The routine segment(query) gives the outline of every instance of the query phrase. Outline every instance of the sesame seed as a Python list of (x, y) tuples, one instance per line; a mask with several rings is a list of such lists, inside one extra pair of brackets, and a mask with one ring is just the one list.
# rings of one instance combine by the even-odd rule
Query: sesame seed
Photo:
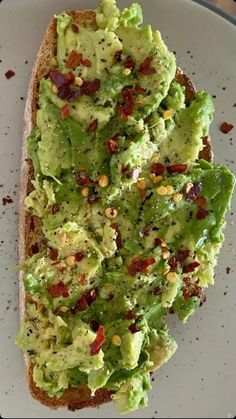
[(109, 179), (107, 175), (100, 175), (99, 178), (98, 183), (100, 187), (106, 187), (109, 183)]
[(131, 74), (131, 69), (127, 68), (126, 67), (123, 71), (123, 75), (127, 76)]
[(71, 255), (73, 256), (69, 256), (66, 258), (66, 262), (67, 266), (71, 267), (74, 266), (75, 262), (75, 256)]
[(113, 345), (116, 346), (120, 346), (121, 344), (121, 339), (119, 335), (114, 335), (111, 340)]
[(80, 77), (75, 77), (75, 84), (78, 86), (82, 86), (83, 84), (83, 79)]
[(177, 276), (175, 272), (169, 271), (166, 276), (166, 279), (170, 282), (175, 282), (177, 280)]
[(144, 190), (146, 187), (146, 183), (144, 179), (138, 179), (138, 182), (136, 184), (137, 189), (142, 190)]
[(150, 178), (154, 184), (160, 183), (163, 179), (163, 176), (159, 175), (157, 176), (154, 174), (150, 174)]
[(163, 117), (166, 121), (166, 119), (170, 119), (172, 117), (173, 113), (171, 110), (167, 110), (163, 112)]
[(171, 185), (167, 185), (166, 187), (167, 191), (167, 195), (172, 195), (174, 191), (173, 186)]
[(177, 203), (181, 201), (183, 197), (184, 196), (180, 193), (176, 193), (173, 195), (173, 199), (175, 203)]
[(157, 163), (160, 159), (160, 155), (158, 154), (154, 154), (151, 159), (151, 163)]
[(168, 191), (166, 187), (165, 186), (161, 186), (157, 188), (156, 191), (158, 194), (162, 196), (167, 195)]
[(56, 85), (53, 85), (52, 88), (52, 92), (56, 94), (58, 93), (58, 89)]
[(88, 197), (90, 194), (90, 189), (88, 187), (84, 187), (81, 192), (82, 196), (84, 197)]
[(110, 208), (106, 208), (105, 211), (105, 216), (110, 219), (113, 219), (117, 217), (118, 213), (117, 209), (116, 208), (108, 207)]
[(163, 259), (168, 259), (170, 255), (170, 253), (168, 249), (164, 248), (163, 247), (162, 252)]

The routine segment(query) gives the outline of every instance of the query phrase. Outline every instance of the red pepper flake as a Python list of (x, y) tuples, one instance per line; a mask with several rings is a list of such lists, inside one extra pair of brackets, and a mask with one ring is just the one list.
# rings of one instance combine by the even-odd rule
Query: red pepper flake
[(87, 282), (86, 275), (85, 273), (82, 273), (80, 278), (80, 282), (82, 286), (85, 286)]
[(69, 85), (74, 82), (74, 74), (70, 71), (64, 74), (56, 70), (52, 70), (49, 72), (49, 76), (52, 82), (58, 89), (58, 97), (65, 99), (70, 96), (71, 93), (69, 89)]
[(58, 250), (54, 248), (49, 248), (48, 251), (48, 255), (51, 260), (57, 260), (58, 256)]
[(97, 333), (97, 335), (95, 339), (90, 345), (90, 352), (91, 356), (98, 354), (103, 344), (106, 339), (105, 333), (105, 329), (103, 325), (100, 325), (96, 333)]
[(161, 246), (163, 241), (159, 238), (155, 238), (154, 241), (155, 246)]
[[(67, 100), (71, 100), (72, 96), (72, 92), (70, 91), (69, 84), (66, 84), (64, 85), (57, 89), (59, 90), (58, 91), (57, 95), (60, 99)], [(74, 92), (73, 93), (74, 95)]]
[(112, 154), (110, 155), (117, 153), (119, 151), (119, 147), (117, 143), (117, 141), (112, 138), (106, 141), (106, 146), (109, 154)]
[(75, 314), (78, 312), (84, 311), (96, 300), (97, 294), (97, 288), (91, 289), (93, 290), (88, 291), (82, 295), (82, 296), (77, 302), (75, 306), (75, 307), (70, 310), (71, 314)]
[(133, 111), (133, 106), (129, 105), (131, 104), (125, 104), (123, 105), (119, 104), (118, 103), (116, 109), (122, 121), (126, 121), (128, 116), (132, 115)]
[(86, 132), (90, 132), (91, 133), (96, 131), (98, 126), (98, 119), (96, 119), (92, 121), (89, 125), (86, 131)]
[(165, 169), (164, 165), (160, 163), (153, 163), (150, 168), (150, 172), (156, 176), (158, 176), (162, 174), (163, 174), (163, 173)]
[(194, 184), (190, 189), (187, 194), (186, 198), (188, 199), (186, 200), (192, 201), (196, 201), (199, 195), (201, 190), (201, 186), (198, 184)]
[(86, 255), (82, 252), (77, 252), (74, 254), (76, 262), (79, 262), (83, 260), (85, 256)]
[(181, 262), (182, 262), (189, 257), (190, 253), (190, 251), (188, 250), (179, 250), (177, 253), (177, 259)]
[(65, 64), (67, 68), (71, 68), (74, 69), (81, 64), (82, 58), (82, 54), (77, 52), (74, 50), (72, 50), (72, 51), (68, 57), (66, 62)]
[(177, 269), (180, 264), (180, 261), (177, 259), (179, 258), (173, 257), (169, 259), (168, 263), (172, 269), (175, 269), (173, 270)]
[(126, 121), (128, 116), (132, 115), (133, 111), (134, 104), (133, 97), (133, 93), (132, 88), (124, 88), (122, 92), (123, 100), (124, 100), (124, 104), (117, 104), (117, 111), (120, 116), (121, 119), (125, 121), (125, 119)]
[(10, 69), (5, 73), (5, 77), (8, 79), (12, 78), (15, 74), (16, 73), (12, 70)]
[(86, 175), (84, 171), (80, 170), (82, 171), (77, 171), (75, 172), (76, 178), (76, 183), (78, 186), (82, 186), (86, 185), (90, 183), (90, 178)]
[(90, 323), (91, 329), (95, 332), (98, 330), (99, 326), (99, 322), (96, 320), (91, 320)]
[(131, 320), (135, 318), (134, 314), (132, 310), (128, 310), (126, 313), (126, 314), (125, 318), (129, 320)]
[(53, 215), (57, 213), (60, 209), (60, 206), (56, 203), (54, 203), (51, 208), (51, 212)]
[(126, 173), (128, 169), (127, 166), (126, 166), (123, 164), (122, 163), (120, 169), (121, 173), (124, 173), (122, 174)]
[(72, 71), (70, 71), (65, 73), (64, 72), (64, 76), (68, 83), (69, 84), (73, 83), (75, 79), (74, 75)]
[(133, 89), (133, 91), (135, 94), (139, 94), (144, 95), (146, 94), (146, 89), (141, 87), (141, 86), (136, 85)]
[(88, 68), (92, 66), (92, 62), (88, 59), (82, 59), (81, 64), (86, 67), (88, 67)]
[(181, 173), (185, 172), (188, 168), (188, 165), (186, 164), (177, 164), (173, 165), (167, 166), (167, 170), (169, 174), (176, 173)]
[(200, 208), (204, 208), (206, 205), (206, 199), (200, 196), (196, 199), (196, 202)]
[(123, 88), (122, 95), (125, 103), (130, 104), (134, 103), (133, 102), (133, 96), (132, 89), (128, 88), (125, 88), (124, 90)]
[(130, 323), (129, 330), (130, 330), (132, 334), (134, 334), (140, 331), (141, 329), (135, 324), (137, 323), (132, 323), (131, 325)]
[(128, 273), (133, 276), (134, 276), (139, 273), (148, 273), (148, 267), (156, 262), (157, 261), (153, 258), (149, 258), (143, 259), (137, 257), (132, 259), (130, 264), (128, 267)]
[(2, 200), (2, 205), (5, 206), (8, 204), (14, 203), (13, 202), (13, 201), (11, 197), (9, 196), (5, 196), (7, 197), (3, 197)]
[(9, 80), (10, 79), (16, 74), (15, 71), (11, 70), (7, 70), (5, 74), (5, 77)]
[(74, 23), (72, 23), (71, 28), (71, 29), (74, 33), (78, 33), (79, 31), (79, 27)]
[(153, 59), (153, 57), (151, 56), (149, 56), (141, 63), (139, 68), (139, 72), (144, 75), (152, 75), (156, 73), (156, 69), (153, 67), (151, 67), (151, 63)]
[(90, 305), (95, 301), (97, 297), (98, 290), (99, 289), (95, 288), (88, 291), (84, 294), (84, 295), (86, 299), (86, 300), (88, 303), (88, 305)]
[(63, 120), (67, 118), (69, 116), (70, 110), (68, 104), (65, 104), (60, 110), (61, 119)]
[(194, 272), (196, 268), (200, 266), (200, 263), (196, 261), (193, 262), (187, 265), (183, 268), (183, 273), (187, 273)]
[(197, 283), (191, 283), (191, 279), (189, 278), (185, 278), (184, 283), (185, 281), (185, 285), (182, 287), (183, 297), (185, 300), (189, 300), (192, 297), (198, 297), (200, 300), (200, 305), (201, 305), (206, 301), (206, 297), (205, 293), (204, 288), (200, 287)]
[(66, 267), (60, 267), (58, 268), (61, 273), (64, 274), (65, 270), (66, 272)]
[[(92, 81), (88, 81), (84, 80), (83, 85), (77, 89), (72, 91), (71, 89), (70, 91), (69, 85), (74, 81), (74, 77), (73, 73), (69, 72), (64, 74), (57, 72), (61, 76), (52, 77), (50, 76), (53, 81), (53, 79), (58, 79), (56, 83), (61, 84), (60, 87), (56, 86), (58, 87), (58, 91), (57, 96), (64, 100), (73, 101), (80, 97), (84, 95), (89, 96), (95, 93), (100, 87), (100, 80), (96, 79)], [(71, 81), (72, 75), (73, 77), (73, 81)], [(51, 75), (52, 71), (50, 74)]]
[(182, 262), (189, 257), (190, 251), (188, 250), (179, 250), (177, 253), (177, 255), (169, 259), (168, 263), (171, 267), (173, 269), (177, 269)]
[(162, 290), (161, 287), (158, 286), (154, 288), (152, 292), (154, 295), (161, 295), (162, 294)]
[(60, 88), (66, 84), (68, 84), (68, 81), (64, 75), (64, 74), (56, 70), (52, 70), (49, 72), (49, 76), (53, 84), (58, 88)]
[(130, 57), (126, 59), (124, 63), (124, 67), (126, 68), (130, 68), (128, 69), (133, 70), (135, 67), (135, 63)]
[(88, 304), (86, 299), (83, 295), (78, 301), (76, 304), (76, 306), (70, 310), (71, 314), (75, 315), (75, 314), (79, 312), (84, 311), (88, 308)]
[(206, 218), (206, 217), (209, 213), (209, 211), (204, 209), (205, 208), (200, 208), (197, 212), (196, 214), (196, 218), (199, 220), (201, 220), (205, 218)]
[(90, 305), (96, 300), (98, 290), (96, 289), (98, 288), (93, 288), (95, 289), (91, 289), (91, 290), (84, 293), (84, 296), (89, 306)]
[(31, 247), (31, 254), (33, 255), (39, 253), (39, 247), (38, 243), (34, 243)]
[(61, 296), (65, 298), (69, 297), (69, 294), (68, 289), (65, 285), (63, 281), (61, 281), (56, 284), (52, 285), (48, 287), (48, 291), (50, 295), (52, 298), (56, 298), (61, 297)]
[(89, 196), (87, 202), (88, 200), (88, 203), (92, 205), (97, 203), (99, 201), (99, 197), (98, 193), (93, 193), (93, 194)]
[(84, 81), (82, 86), (81, 87), (82, 93), (85, 95), (89, 96), (93, 94), (99, 90), (100, 86), (100, 81), (99, 79), (95, 79), (92, 81)]
[(118, 50), (120, 51), (116, 51), (114, 55), (114, 58), (117, 63), (120, 62), (121, 62), (122, 58), (122, 50)]
[(119, 228), (119, 224), (115, 223), (111, 224), (110, 227), (114, 229), (116, 232), (116, 245), (118, 250), (122, 248), (123, 246), (122, 238), (121, 233)]
[(220, 127), (221, 132), (225, 134), (229, 133), (234, 127), (235, 126), (226, 122), (223, 122)]

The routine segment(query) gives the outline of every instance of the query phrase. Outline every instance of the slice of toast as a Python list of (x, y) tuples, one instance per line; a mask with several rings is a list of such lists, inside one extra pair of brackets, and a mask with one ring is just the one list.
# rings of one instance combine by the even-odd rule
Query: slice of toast
[[(36, 124), (36, 114), (38, 106), (39, 86), (39, 82), (48, 72), (52, 66), (52, 58), (56, 56), (57, 41), (56, 22), (55, 16), (49, 24), (40, 47), (32, 73), (30, 81), (25, 111), (24, 120), (22, 155), (20, 196), (19, 211), (19, 259), (21, 264), (28, 257), (32, 255), (32, 246), (37, 242), (38, 246), (43, 245), (43, 237), (41, 229), (41, 224), (39, 219), (25, 211), (24, 202), (25, 197), (31, 192), (32, 188), (31, 182), (34, 178), (34, 172), (32, 162), (27, 156), (26, 139)], [(30, 391), (33, 397), (43, 404), (53, 409), (62, 407), (66, 407), (70, 410), (75, 410), (87, 407), (92, 407), (103, 404), (111, 399), (112, 392), (106, 389), (97, 390), (93, 398), (89, 389), (85, 386), (67, 389), (62, 397), (58, 398), (54, 397), (50, 398), (47, 393), (39, 389), (34, 382), (33, 377), (33, 367), (25, 356), (24, 358), (26, 375)], [(82, 12), (74, 10), (65, 11), (72, 16), (74, 21), (80, 25), (96, 28), (95, 12), (88, 10)], [(193, 84), (187, 76), (179, 69), (177, 69), (176, 76), (176, 81), (185, 87), (186, 103), (190, 102), (194, 95), (195, 91)], [(26, 294), (22, 280), (23, 272), (21, 271), (19, 284), (20, 302), (20, 314), (21, 320), (23, 323), (25, 311), (25, 305), (30, 300), (30, 296)], [(207, 160), (211, 160), (212, 156), (211, 146), (209, 137), (203, 139), (204, 147), (199, 156)]]

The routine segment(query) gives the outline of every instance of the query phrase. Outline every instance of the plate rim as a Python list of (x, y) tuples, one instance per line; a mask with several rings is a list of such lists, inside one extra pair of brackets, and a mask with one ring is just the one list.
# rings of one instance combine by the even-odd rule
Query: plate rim
[(222, 8), (212, 3), (211, 3), (207, 0), (191, 0), (194, 2), (206, 8), (219, 15), (225, 19), (233, 25), (236, 26), (236, 17), (222, 9)]

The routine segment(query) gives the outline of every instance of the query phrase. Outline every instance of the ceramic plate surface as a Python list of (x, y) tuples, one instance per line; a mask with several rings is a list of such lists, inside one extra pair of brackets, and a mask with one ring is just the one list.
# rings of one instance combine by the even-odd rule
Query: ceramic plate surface
[[(84, 9), (97, 7), (99, 1), (91, 0), (4, 0), (0, 5), (0, 193), (0, 254), (1, 258), (0, 271), (0, 414), (5, 418), (92, 418), (113, 418), (119, 416), (112, 402), (97, 409), (88, 409), (73, 413), (63, 410), (52, 412), (32, 399), (28, 392), (23, 373), (23, 363), (20, 353), (13, 343), (18, 328), (17, 275), (12, 268), (17, 262), (17, 223), (16, 218), (21, 148), (22, 124), (27, 85), (34, 60), (47, 24), (53, 14), (68, 8)], [(215, 287), (210, 287), (207, 292), (208, 301), (190, 320), (184, 327), (174, 316), (169, 318), (170, 328), (179, 345), (178, 351), (168, 363), (153, 376), (153, 390), (149, 393), (149, 407), (129, 415), (130, 418), (207, 417), (211, 418), (224, 417), (232, 417), (236, 416), (235, 394), (236, 372), (236, 332), (235, 328), (236, 308), (236, 283), (235, 279), (236, 261), (236, 236), (233, 223), (236, 201), (228, 215), (228, 223), (225, 232), (226, 238), (216, 271)], [(192, 0), (139, 0), (143, 7), (145, 20), (160, 30), (170, 49), (176, 51), (177, 61), (182, 68), (195, 82), (198, 89), (204, 89), (213, 95), (216, 108), (215, 118), (211, 130), (211, 134), (215, 156), (215, 160), (236, 170), (236, 127), (227, 135), (220, 133), (219, 124), (225, 121), (236, 124), (236, 25)], [(9, 69), (15, 70), (16, 75), (8, 81), (3, 74)], [(2, 206), (2, 197), (10, 196), (14, 202)], [(132, 1), (120, 0), (119, 4), (122, 8)]]

